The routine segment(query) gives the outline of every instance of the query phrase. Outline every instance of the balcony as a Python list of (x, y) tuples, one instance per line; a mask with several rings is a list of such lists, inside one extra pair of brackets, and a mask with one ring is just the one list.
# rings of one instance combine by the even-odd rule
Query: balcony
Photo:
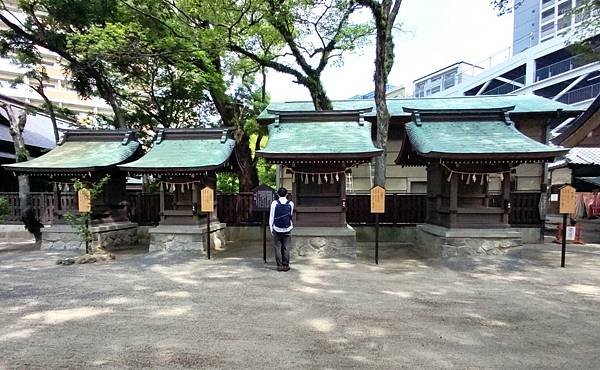
[[(502, 95), (511, 93), (516, 90), (521, 88), (521, 86), (516, 85), (512, 83), (507, 82), (495, 88), (489, 90), (483, 93), (483, 95)], [(516, 79), (512, 80), (514, 82), (520, 84), (525, 84), (525, 75), (521, 76)]]
[(583, 55), (578, 55), (571, 57), (536, 70), (536, 76), (535, 81), (538, 82), (549, 78), (569, 71), (574, 69), (591, 63), (591, 61)]
[(573, 90), (565, 94), (558, 99), (557, 100), (563, 103), (568, 104), (573, 104), (587, 100), (593, 99), (600, 95), (600, 83), (596, 83), (596, 84)]

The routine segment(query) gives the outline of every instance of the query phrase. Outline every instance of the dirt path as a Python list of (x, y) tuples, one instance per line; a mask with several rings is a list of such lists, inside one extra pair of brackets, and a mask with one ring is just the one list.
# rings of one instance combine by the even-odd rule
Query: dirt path
[(57, 253), (45, 253), (22, 246), (0, 247), (0, 368), (112, 367), (117, 368), (196, 367), (219, 368), (354, 368), (443, 367), (526, 368), (540, 367), (599, 368), (600, 358), (600, 246), (573, 247), (565, 269), (558, 268), (559, 255), (557, 246), (529, 246), (504, 256), (439, 260), (417, 260), (409, 249), (388, 248), (382, 252), (382, 263), (377, 267), (368, 260), (369, 246), (364, 247), (360, 264), (329, 260), (296, 261), (289, 273), (278, 272), (260, 261), (261, 245), (216, 254), (212, 261), (189, 255), (172, 257), (139, 253), (118, 255), (114, 262), (88, 265), (56, 266)]

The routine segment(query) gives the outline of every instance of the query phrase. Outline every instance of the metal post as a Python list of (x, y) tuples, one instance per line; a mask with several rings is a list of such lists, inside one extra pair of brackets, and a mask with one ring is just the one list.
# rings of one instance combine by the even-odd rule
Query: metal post
[(564, 213), (566, 214), (563, 214), (563, 222), (562, 237), (562, 241), (561, 262), (561, 267), (565, 268), (565, 263), (566, 243), (566, 238), (567, 218), (568, 214)]
[(264, 263), (267, 263), (266, 250), (266, 211), (264, 211), (262, 212), (263, 216), (262, 218), (263, 236), (263, 259)]
[(86, 254), (88, 254), (90, 253), (89, 242), (89, 237), (88, 239), (89, 233), (89, 215), (88, 215), (85, 220), (86, 236), (85, 238)]
[(210, 255), (211, 251), (210, 241), (211, 237), (210, 232), (210, 221), (211, 223), (210, 217), (211, 215), (209, 211), (207, 214), (207, 226), (206, 230), (207, 234), (207, 259), (211, 260), (210, 259)]
[(376, 213), (375, 216), (375, 263), (378, 264), (379, 244), (379, 213)]

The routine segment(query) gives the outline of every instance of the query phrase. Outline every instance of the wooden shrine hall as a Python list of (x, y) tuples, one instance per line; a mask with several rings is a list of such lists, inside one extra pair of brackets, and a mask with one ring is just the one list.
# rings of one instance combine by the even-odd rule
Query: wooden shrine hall
[[(218, 172), (235, 172), (237, 164), (233, 156), (235, 141), (232, 137), (232, 129), (162, 129), (156, 136), (151, 149), (139, 160), (119, 166), (121, 170), (133, 176), (151, 176), (159, 182), (160, 200), (160, 221), (158, 226), (150, 229), (150, 251), (204, 250), (204, 242), (206, 235), (206, 214), (200, 213), (200, 190), (206, 186), (216, 192), (216, 176)], [(218, 220), (215, 207), (213, 207), (211, 230), (218, 230), (224, 227)], [(224, 242), (222, 232), (214, 232), (211, 239), (215, 244)]]
[(357, 164), (369, 162), (376, 156), (380, 155), (382, 151), (374, 146), (371, 136), (371, 123), (364, 120), (362, 116), (363, 110), (350, 110), (348, 111), (321, 111), (315, 112), (269, 111), (277, 116), (274, 122), (268, 126), (269, 140), (264, 150), (257, 151), (257, 155), (263, 157), (270, 163), (281, 164), (294, 174), (293, 189), (288, 189), (296, 206), (295, 214), (293, 220), (296, 226), (346, 226), (344, 201), (345, 193), (345, 174), (347, 169)]
[[(552, 147), (534, 140), (517, 130), (509, 115), (513, 107), (482, 109), (438, 109), (420, 110), (404, 106), (404, 111), (410, 113), (413, 119), (405, 125), (405, 137), (396, 163), (405, 166), (427, 166), (427, 203), (425, 224), (418, 228), (418, 244), (424, 248), (433, 248), (432, 254), (453, 255), (495, 252), (500, 248), (511, 246), (520, 241), (519, 231), (509, 229), (508, 217), (510, 210), (511, 177), (517, 165), (525, 163), (550, 162), (568, 150), (558, 147)], [(494, 182), (500, 182), (499, 192), (490, 192), (490, 185)], [(476, 246), (485, 250), (472, 250)]]
[(373, 145), (371, 123), (364, 120), (362, 113), (368, 110), (359, 110), (303, 112), (291, 111), (268, 111), (276, 117), (273, 122), (268, 124), (269, 139), (265, 149), (256, 152), (258, 156), (265, 158), (268, 162), (282, 165), (293, 174), (293, 189), (288, 189), (295, 204), (293, 222), (296, 227), (293, 240), (298, 254), (318, 248), (321, 255), (337, 255), (341, 254), (355, 256), (355, 231), (346, 224), (345, 209), (346, 172), (352, 166), (368, 162), (383, 152)]
[[(77, 213), (77, 199), (73, 184), (74, 178), (86, 183), (95, 183), (108, 174), (110, 177), (101, 194), (92, 204), (91, 214), (92, 247), (101, 246), (109, 249), (125, 245), (130, 246), (137, 243), (137, 225), (129, 222), (127, 214), (126, 179), (125, 174), (118, 169), (117, 165), (141, 157), (141, 147), (134, 131), (105, 130), (66, 130), (59, 145), (44, 155), (25, 162), (4, 165), (6, 169), (17, 174), (26, 174), (30, 176), (46, 176), (53, 184), (54, 213), (51, 227), (42, 228), (42, 249), (84, 249), (85, 245), (78, 234), (71, 226), (66, 224), (64, 217), (67, 212)], [(73, 202), (64, 203), (65, 197), (61, 197), (61, 193), (73, 193)]]

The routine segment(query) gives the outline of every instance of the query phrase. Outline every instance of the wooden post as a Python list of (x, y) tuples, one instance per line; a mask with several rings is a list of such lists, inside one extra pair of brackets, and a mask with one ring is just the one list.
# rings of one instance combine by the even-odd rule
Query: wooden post
[(370, 196), (371, 203), (370, 211), (375, 214), (375, 263), (378, 264), (379, 246), (379, 214), (385, 212), (385, 189), (380, 186), (375, 186), (371, 189)]
[(211, 241), (210, 228), (210, 224), (211, 220), (210, 219), (211, 215), (210, 212), (207, 212), (207, 225), (206, 229), (207, 235), (207, 251), (206, 249), (207, 255), (207, 259), (210, 260), (211, 248), (210, 239)]
[(561, 267), (565, 268), (566, 241), (567, 217), (568, 215), (576, 212), (576, 193), (575, 188), (569, 185), (565, 185), (560, 189), (559, 198), (559, 213), (563, 214), (562, 246), (561, 251)]
[(208, 186), (205, 186), (201, 191), (201, 202), (200, 209), (201, 207), (201, 212), (205, 212), (207, 216), (207, 226), (206, 230), (207, 236), (207, 249), (206, 251), (207, 255), (207, 259), (211, 260), (210, 259), (210, 238), (211, 240), (210, 230), (211, 214), (214, 210), (215, 205), (214, 200), (214, 190)]
[(262, 214), (262, 218), (263, 238), (263, 262), (265, 263), (267, 262), (266, 253), (266, 211), (263, 211)]

